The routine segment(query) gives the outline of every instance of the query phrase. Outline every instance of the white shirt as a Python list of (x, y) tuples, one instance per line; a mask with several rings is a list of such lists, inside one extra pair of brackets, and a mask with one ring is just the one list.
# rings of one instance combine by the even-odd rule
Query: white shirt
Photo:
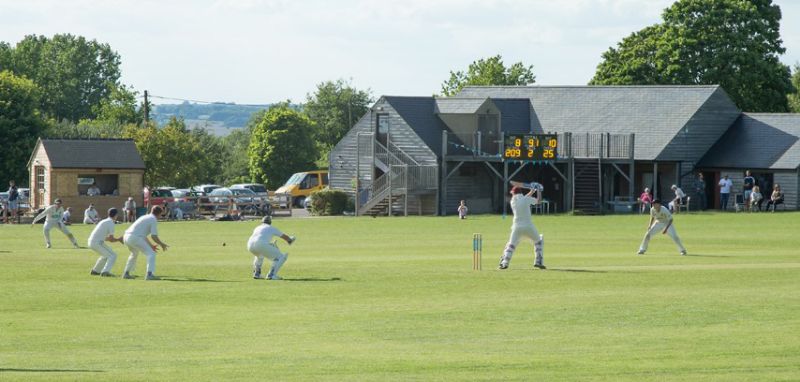
[(62, 222), (67, 223), (69, 223), (71, 218), (71, 214), (69, 210), (67, 210), (63, 212), (62, 217)]
[(731, 180), (729, 179), (721, 179), (719, 183), (719, 186), (721, 186), (720, 193), (730, 193), (731, 188), (733, 184)]
[(126, 203), (125, 201), (123, 210), (135, 210), (136, 208), (136, 204), (134, 200), (126, 200)]
[(87, 195), (90, 196), (96, 196), (101, 194), (100, 189), (97, 187), (90, 187), (87, 191)]
[(686, 196), (684, 192), (683, 192), (681, 188), (677, 187), (676, 186), (675, 194), (676, 198), (685, 198)]
[(251, 243), (262, 241), (267, 243), (271, 242), (273, 237), (280, 237), (284, 234), (280, 230), (270, 225), (265, 224), (261, 224), (255, 228), (249, 240), (250, 244)]
[(157, 236), (157, 220), (155, 215), (151, 214), (146, 215), (141, 217), (137, 220), (125, 231), (125, 235), (129, 235), (136, 236), (144, 238), (148, 235)]
[(650, 214), (653, 219), (654, 217), (657, 222), (667, 224), (672, 218), (672, 214), (668, 211), (670, 210), (661, 204), (659, 211), (655, 207), (651, 207)]
[(87, 208), (84, 213), (84, 224), (92, 224), (98, 221), (98, 214), (96, 209), (91, 208)]
[(46, 222), (48, 223), (57, 222), (61, 222), (65, 212), (63, 208), (56, 205), (49, 206), (41, 213), (34, 218), (34, 222), (35, 222), (46, 216)]
[(531, 211), (531, 206), (536, 203), (536, 199), (532, 197), (521, 194), (517, 194), (512, 197), (510, 202), (514, 217), (513, 220), (513, 226), (533, 226)]
[(100, 221), (96, 226), (90, 235), (88, 241), (89, 246), (90, 246), (104, 242), (107, 237), (114, 235), (115, 226), (114, 222), (112, 218), (107, 218)]
[(756, 202), (760, 201), (763, 197), (763, 195), (759, 192), (752, 192), (751, 195), (751, 202)]

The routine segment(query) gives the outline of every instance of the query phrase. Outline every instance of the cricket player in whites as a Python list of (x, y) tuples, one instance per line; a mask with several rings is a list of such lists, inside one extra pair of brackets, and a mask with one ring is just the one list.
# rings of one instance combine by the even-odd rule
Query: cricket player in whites
[(159, 245), (165, 252), (169, 246), (159, 239), (157, 229), (157, 217), (163, 213), (162, 207), (158, 206), (153, 206), (150, 214), (141, 217), (132, 224), (125, 232), (123, 237), (124, 243), (130, 251), (130, 255), (124, 269), (123, 279), (132, 279), (134, 278), (130, 273), (134, 270), (137, 257), (140, 252), (145, 254), (147, 258), (146, 280), (159, 280), (155, 275), (155, 258), (158, 247), (150, 242), (147, 236), (150, 235), (153, 241)]
[(652, 235), (659, 231), (663, 234), (669, 234), (680, 250), (680, 254), (685, 256), (688, 253), (682, 244), (674, 227), (672, 215), (667, 207), (663, 206), (660, 200), (657, 199), (652, 202), (652, 207), (650, 211), (650, 220), (648, 225), (648, 229), (640, 246), (638, 253), (638, 255), (644, 255), (648, 247), (649, 242)]
[(75, 238), (68, 229), (62, 220), (64, 209), (62, 206), (62, 201), (59, 199), (55, 199), (55, 204), (49, 206), (41, 213), (34, 218), (31, 226), (44, 217), (45, 221), (43, 229), (44, 236), (45, 238), (46, 248), (51, 248), (50, 231), (53, 228), (57, 228), (69, 238), (75, 248), (80, 248)]
[(261, 271), (265, 256), (272, 261), (271, 269), (264, 279), (273, 280), (281, 280), (277, 273), (288, 258), (288, 253), (282, 253), (272, 240), (273, 237), (279, 237), (284, 240), (290, 245), (297, 239), (293, 236), (288, 236), (276, 228), (271, 225), (271, 216), (265, 216), (262, 220), (262, 224), (256, 227), (248, 241), (247, 247), (249, 251), (255, 256), (253, 265), (254, 269), (253, 278), (257, 279), (261, 278)]
[(115, 224), (114, 219), (118, 212), (116, 208), (110, 208), (108, 211), (108, 217), (98, 222), (89, 237), (88, 242), (88, 247), (100, 255), (89, 275), (99, 275), (103, 277), (108, 277), (112, 276), (110, 272), (118, 255), (112, 249), (105, 244), (105, 241), (114, 242), (123, 242), (122, 237), (116, 238), (114, 236)]
[[(528, 183), (510, 182), (513, 186), (510, 193), (512, 195), (510, 203), (513, 213), (513, 219), (512, 230), (509, 241), (506, 246), (503, 255), (500, 260), (499, 269), (507, 269), (516, 248), (522, 238), (528, 238), (534, 242), (535, 256), (534, 267), (541, 269), (547, 269), (543, 263), (543, 238), (538, 232), (532, 221), (531, 210), (531, 206), (541, 203), (543, 187), (540, 183)], [(525, 189), (529, 189), (529, 193), (523, 194)], [(535, 199), (532, 194), (536, 194)]]

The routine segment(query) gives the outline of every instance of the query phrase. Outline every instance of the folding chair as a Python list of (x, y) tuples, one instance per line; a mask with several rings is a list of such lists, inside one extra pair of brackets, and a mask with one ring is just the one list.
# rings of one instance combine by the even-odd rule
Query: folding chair
[(735, 197), (734, 207), (736, 212), (740, 212), (744, 210), (745, 208), (744, 195), (742, 194), (736, 194)]
[(681, 200), (681, 202), (678, 207), (678, 211), (684, 210), (687, 212), (691, 211), (690, 210), (690, 204), (691, 198), (692, 197), (688, 196)]

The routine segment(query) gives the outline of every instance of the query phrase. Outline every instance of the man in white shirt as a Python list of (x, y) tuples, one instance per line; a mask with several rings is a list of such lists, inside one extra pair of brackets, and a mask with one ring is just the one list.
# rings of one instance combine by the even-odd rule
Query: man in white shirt
[(67, 228), (62, 220), (64, 212), (61, 200), (59, 199), (55, 199), (55, 204), (47, 207), (44, 211), (35, 217), (31, 224), (31, 228), (38, 221), (45, 217), (45, 221), (43, 229), (44, 236), (45, 238), (46, 248), (51, 248), (50, 233), (51, 228), (57, 228), (69, 238), (75, 248), (80, 248), (75, 238)]
[(672, 185), (671, 188), (675, 195), (675, 198), (669, 203), (669, 207), (670, 211), (677, 214), (680, 210), (679, 206), (681, 205), (683, 200), (686, 196), (684, 192), (683, 192), (681, 188), (677, 187), (677, 185)]
[(67, 207), (63, 213), (62, 216), (62, 221), (64, 225), (71, 225), (71, 217), (72, 209), (71, 207)]
[(93, 183), (89, 188), (87, 191), (87, 195), (90, 196), (97, 196), (101, 194), (101, 192), (99, 188), (97, 187), (96, 183)]
[(133, 197), (129, 197), (124, 204), (123, 209), (124, 215), (124, 222), (131, 222), (135, 221), (136, 204)]
[(289, 236), (283, 233), (279, 230), (271, 225), (271, 216), (265, 216), (262, 220), (262, 224), (256, 227), (248, 241), (247, 247), (249, 251), (255, 256), (253, 265), (254, 269), (253, 278), (257, 279), (261, 278), (261, 270), (265, 258), (272, 260), (272, 265), (268, 274), (264, 278), (270, 280), (281, 280), (277, 273), (288, 258), (288, 253), (282, 253), (274, 242), (273, 237), (278, 237), (284, 240), (290, 245), (297, 239), (293, 236)]
[(88, 239), (88, 246), (100, 256), (90, 273), (92, 275), (99, 275), (102, 277), (112, 277), (110, 272), (114, 264), (117, 257), (116, 253), (109, 247), (105, 243), (105, 241), (114, 242), (123, 242), (122, 237), (114, 238), (115, 224), (114, 219), (118, 213), (115, 207), (108, 210), (108, 217), (100, 221), (93, 230)]
[(84, 218), (83, 223), (86, 224), (96, 224), (99, 220), (99, 218), (97, 210), (95, 209), (93, 204), (90, 204), (88, 208), (84, 211)]
[(720, 209), (724, 211), (727, 209), (727, 205), (729, 198), (731, 189), (733, 184), (731, 180), (729, 179), (728, 175), (724, 175), (722, 180), (720, 180), (718, 184), (720, 188)]
[(141, 217), (126, 230), (123, 237), (124, 243), (130, 251), (130, 255), (126, 264), (122, 278), (131, 279), (135, 278), (130, 274), (134, 270), (137, 257), (140, 252), (144, 254), (147, 258), (147, 269), (146, 280), (155, 280), (159, 279), (155, 275), (155, 264), (156, 251), (158, 247), (150, 242), (148, 235), (166, 252), (168, 245), (159, 240), (157, 229), (157, 216), (161, 215), (163, 211), (161, 206), (155, 206), (151, 209), (151, 213)]
[[(512, 231), (510, 237), (500, 261), (499, 269), (507, 269), (515, 250), (521, 239), (527, 238), (534, 242), (535, 258), (534, 267), (541, 269), (546, 269), (543, 263), (543, 236), (539, 234), (537, 229), (532, 222), (531, 207), (532, 206), (541, 202), (543, 190), (543, 185), (536, 183), (532, 183), (527, 186), (531, 188), (527, 194), (523, 194), (525, 189), (515, 185), (510, 192), (512, 196), (510, 203), (513, 213)], [(535, 192), (536, 198), (532, 197)]]
[(642, 255), (646, 253), (651, 236), (660, 230), (662, 234), (669, 234), (678, 247), (680, 254), (685, 256), (687, 252), (680, 239), (674, 227), (672, 215), (667, 208), (662, 205), (660, 200), (657, 199), (652, 202), (652, 207), (650, 213), (650, 220), (648, 225), (648, 229), (638, 251), (638, 255)]

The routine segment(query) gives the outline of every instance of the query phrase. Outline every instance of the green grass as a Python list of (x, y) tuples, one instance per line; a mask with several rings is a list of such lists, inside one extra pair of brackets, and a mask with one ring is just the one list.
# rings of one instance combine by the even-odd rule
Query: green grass
[[(251, 258), (244, 245), (255, 223), (221, 222), (161, 223), (161, 237), (173, 247), (158, 257), (158, 273), (167, 280), (155, 281), (92, 278), (87, 274), (96, 257), (90, 250), (74, 250), (60, 232), (52, 231), (54, 248), (45, 251), (39, 226), (0, 226), (0, 380), (311, 380), (315, 381), (370, 380), (514, 380), (713, 381), (718, 380), (785, 381), (800, 379), (800, 213), (755, 214), (708, 214), (677, 216), (676, 228), (692, 256), (681, 257), (667, 236), (654, 237), (647, 256), (634, 256), (648, 219), (641, 216), (572, 217), (558, 215), (534, 219), (544, 236), (547, 271), (532, 270), (533, 245), (522, 244), (507, 272), (494, 269), (509, 233), (510, 220), (494, 216), (474, 216), (464, 222), (454, 218), (342, 218), (276, 219), (276, 226), (299, 237), (282, 272), (287, 281), (250, 280)], [(471, 271), (471, 233), (484, 234), (484, 271)], [(127, 255), (119, 244), (112, 245), (120, 256), (114, 271), (120, 273)], [(81, 225), (71, 228), (83, 244), (90, 228)], [(139, 259), (137, 274), (144, 272), (144, 258)]]

